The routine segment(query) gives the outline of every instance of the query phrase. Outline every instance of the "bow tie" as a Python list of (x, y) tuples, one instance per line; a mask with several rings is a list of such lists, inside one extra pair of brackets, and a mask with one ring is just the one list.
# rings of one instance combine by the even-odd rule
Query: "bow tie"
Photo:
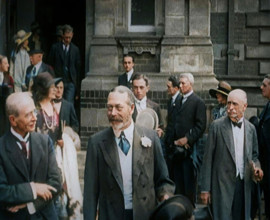
[(52, 100), (55, 102), (53, 103), (58, 103), (62, 102), (62, 98), (60, 99), (56, 99)]
[(241, 128), (242, 124), (242, 122), (232, 122), (232, 123), (234, 127), (237, 126), (239, 128)]

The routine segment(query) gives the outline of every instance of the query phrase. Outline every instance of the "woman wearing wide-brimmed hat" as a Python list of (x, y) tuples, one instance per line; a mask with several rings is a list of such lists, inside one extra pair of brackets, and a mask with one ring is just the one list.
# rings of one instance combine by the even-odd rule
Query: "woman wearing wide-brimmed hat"
[(31, 35), (31, 32), (26, 32), (23, 30), (19, 30), (21, 31), (18, 31), (14, 38), (15, 38), (16, 47), (13, 54), (12, 53), (11, 61), (11, 65), (10, 72), (14, 79), (15, 87), (15, 92), (23, 91), (22, 90), (23, 85), (24, 87), (24, 81), (27, 67), (30, 65), (30, 60), (28, 52), (29, 50), (28, 43), (28, 39)]
[(220, 81), (217, 88), (215, 89), (211, 89), (209, 90), (209, 94), (214, 98), (216, 98), (218, 102), (218, 106), (214, 107), (212, 111), (212, 120), (215, 120), (223, 116), (227, 115), (227, 98), (230, 91), (232, 90), (230, 85), (226, 82), (224, 81)]

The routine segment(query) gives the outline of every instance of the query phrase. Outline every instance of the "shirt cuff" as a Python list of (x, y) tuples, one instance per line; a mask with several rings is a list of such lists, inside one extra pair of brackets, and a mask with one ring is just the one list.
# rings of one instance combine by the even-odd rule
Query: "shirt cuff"
[(35, 207), (33, 203), (34, 202), (30, 202), (28, 203), (27, 204), (27, 208), (30, 215), (34, 214), (36, 211)]
[(30, 184), (32, 191), (34, 199), (34, 201), (37, 197), (36, 189), (35, 186), (34, 182), (30, 182)]

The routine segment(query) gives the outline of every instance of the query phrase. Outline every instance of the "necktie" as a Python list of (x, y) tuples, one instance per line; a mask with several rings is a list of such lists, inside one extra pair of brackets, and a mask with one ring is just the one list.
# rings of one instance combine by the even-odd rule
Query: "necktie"
[(34, 76), (36, 76), (36, 67), (33, 67), (32, 74)]
[(22, 151), (25, 157), (27, 158), (27, 142), (21, 141), (20, 142), (20, 143), (22, 147)]
[(238, 128), (241, 128), (242, 124), (242, 122), (232, 122), (235, 128), (236, 125)]
[(124, 132), (121, 132), (119, 146), (122, 151), (126, 156), (130, 148), (130, 145), (124, 134)]
[(58, 103), (62, 102), (62, 98), (58, 99), (53, 99), (54, 103)]

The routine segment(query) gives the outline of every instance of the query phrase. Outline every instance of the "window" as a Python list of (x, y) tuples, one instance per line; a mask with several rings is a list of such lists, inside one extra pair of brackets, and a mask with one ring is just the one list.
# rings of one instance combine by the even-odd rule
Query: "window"
[(128, 4), (129, 14), (129, 32), (153, 32), (155, 29), (155, 0), (129, 0), (129, 6)]

